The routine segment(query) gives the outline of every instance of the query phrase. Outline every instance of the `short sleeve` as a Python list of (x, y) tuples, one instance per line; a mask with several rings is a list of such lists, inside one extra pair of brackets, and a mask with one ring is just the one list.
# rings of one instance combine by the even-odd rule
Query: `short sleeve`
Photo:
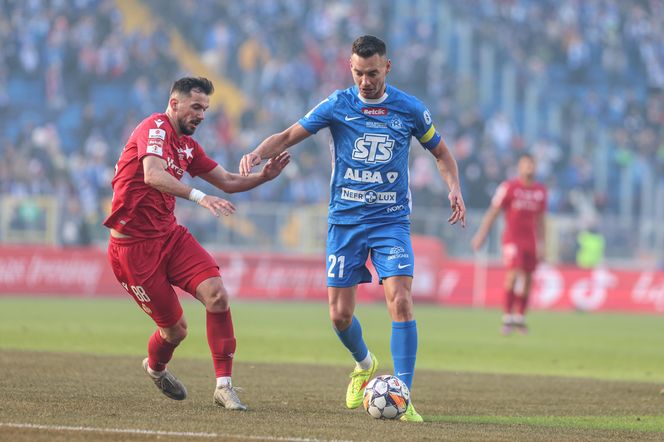
[(332, 121), (334, 108), (337, 102), (337, 97), (338, 91), (319, 103), (313, 108), (302, 118), (298, 122), (302, 127), (310, 133), (313, 134), (317, 133), (321, 129), (330, 126)]
[(430, 150), (434, 148), (439, 144), (441, 137), (437, 131), (433, 123), (430, 111), (425, 107), (423, 103), (418, 100), (414, 100), (413, 112), (414, 124), (412, 134), (420, 143), (423, 147)]
[(138, 159), (142, 159), (145, 155), (153, 155), (162, 158), (164, 157), (164, 147), (167, 136), (166, 130), (160, 127), (161, 123), (157, 125), (157, 120), (149, 118), (137, 127), (136, 131), (136, 139)]
[(193, 144), (194, 145), (193, 158), (189, 164), (187, 168), (187, 172), (193, 177), (209, 172), (219, 164), (208, 156), (203, 149), (198, 143), (194, 141)]

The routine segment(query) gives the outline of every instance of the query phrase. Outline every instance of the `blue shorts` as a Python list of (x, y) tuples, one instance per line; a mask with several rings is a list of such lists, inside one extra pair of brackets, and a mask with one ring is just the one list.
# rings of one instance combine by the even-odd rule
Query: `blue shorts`
[(413, 276), (414, 259), (410, 236), (410, 223), (401, 221), (387, 224), (369, 224), (349, 225), (329, 224), (326, 249), (327, 287), (350, 287), (362, 283), (369, 283), (372, 279), (371, 274), (365, 265), (370, 252), (372, 262), (377, 272), (381, 282), (385, 278), (398, 275)]

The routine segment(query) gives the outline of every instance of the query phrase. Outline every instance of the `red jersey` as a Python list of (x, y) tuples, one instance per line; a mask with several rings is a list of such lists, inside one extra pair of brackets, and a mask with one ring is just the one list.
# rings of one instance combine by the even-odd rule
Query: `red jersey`
[(164, 235), (176, 227), (177, 223), (174, 213), (175, 197), (145, 184), (142, 160), (146, 155), (154, 155), (167, 161), (167, 172), (180, 181), (186, 171), (193, 177), (211, 171), (218, 164), (207, 156), (200, 145), (189, 136), (178, 137), (166, 114), (160, 113), (152, 115), (141, 122), (133, 131), (120, 156), (112, 182), (113, 194), (111, 213), (104, 223), (106, 227), (114, 229), (124, 234), (137, 238), (154, 238)]
[(537, 183), (527, 185), (517, 178), (500, 184), (492, 200), (492, 206), (501, 208), (505, 215), (505, 227), (502, 240), (504, 244), (512, 243), (532, 247), (536, 247), (538, 219), (545, 213), (547, 206), (547, 191), (544, 185)]

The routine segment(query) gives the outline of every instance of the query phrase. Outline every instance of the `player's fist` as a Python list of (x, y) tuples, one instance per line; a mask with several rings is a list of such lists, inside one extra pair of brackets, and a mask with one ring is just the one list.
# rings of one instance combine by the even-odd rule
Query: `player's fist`
[(239, 171), (242, 176), (248, 176), (250, 173), (252, 168), (260, 163), (263, 159), (259, 155), (253, 152), (244, 155), (240, 162)]
[(268, 160), (268, 161), (261, 171), (261, 176), (268, 180), (271, 180), (278, 176), (285, 167), (289, 164), (290, 160), (290, 154), (287, 152), (283, 152), (275, 157)]
[(236, 208), (231, 202), (211, 195), (207, 195), (201, 199), (198, 204), (210, 210), (214, 215), (218, 217), (221, 215), (227, 216), (235, 212)]

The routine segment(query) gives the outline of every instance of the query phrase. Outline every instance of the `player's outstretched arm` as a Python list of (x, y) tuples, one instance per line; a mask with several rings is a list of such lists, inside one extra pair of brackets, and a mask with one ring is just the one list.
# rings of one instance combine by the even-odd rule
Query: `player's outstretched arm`
[(298, 143), (311, 135), (311, 134), (302, 127), (299, 123), (295, 123), (284, 131), (270, 136), (260, 143), (258, 147), (251, 152), (243, 156), (240, 162), (239, 171), (242, 176), (248, 176), (254, 166), (260, 164), (263, 159), (275, 157), (283, 152), (288, 148)]
[(546, 257), (547, 240), (546, 229), (546, 215), (542, 214), (538, 217), (537, 228), (537, 248), (536, 246), (537, 253), (537, 257), (538, 261), (544, 261)]
[(290, 154), (287, 152), (283, 152), (275, 157), (270, 159), (259, 173), (253, 173), (245, 176), (229, 172), (219, 165), (209, 172), (199, 176), (226, 193), (233, 193), (246, 191), (277, 177), (290, 162)]
[(466, 210), (464, 201), (462, 196), (459, 179), (458, 168), (456, 161), (447, 147), (444, 141), (441, 139), (437, 146), (430, 151), (435, 158), (437, 167), (442, 178), (447, 184), (450, 190), (448, 197), (452, 211), (452, 215), (448, 218), (448, 222), (453, 225), (460, 221), (461, 226), (465, 228), (465, 222)]
[(178, 197), (189, 199), (208, 209), (216, 216), (225, 215), (229, 215), (235, 212), (235, 207), (229, 201), (213, 196), (205, 194), (181, 182), (167, 172), (166, 171), (167, 164), (164, 159), (154, 156), (148, 155), (142, 159), (144, 175), (144, 183), (162, 192)]
[(477, 232), (474, 236), (471, 241), (471, 245), (474, 251), (478, 251), (484, 243), (492, 226), (500, 212), (500, 207), (492, 204), (486, 212), (482, 220), (480, 227)]

